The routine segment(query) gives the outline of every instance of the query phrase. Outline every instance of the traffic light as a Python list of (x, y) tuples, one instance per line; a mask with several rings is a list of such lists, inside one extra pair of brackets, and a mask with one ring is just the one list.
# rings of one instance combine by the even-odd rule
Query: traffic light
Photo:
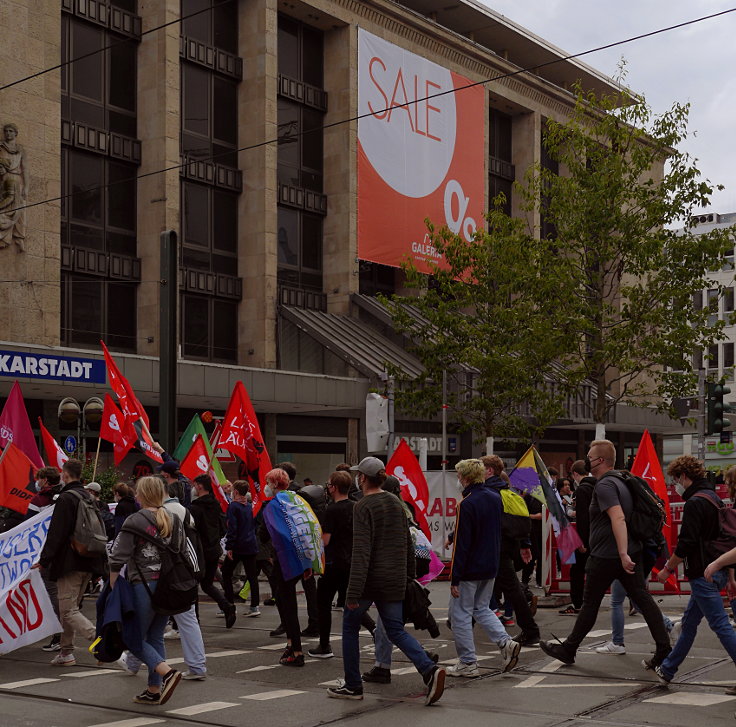
[(720, 381), (719, 383), (707, 383), (707, 400), (706, 404), (707, 412), (707, 427), (706, 434), (710, 435), (719, 433), (731, 426), (730, 422), (724, 418), (724, 413), (736, 410), (733, 406), (724, 403), (724, 396), (732, 391)]

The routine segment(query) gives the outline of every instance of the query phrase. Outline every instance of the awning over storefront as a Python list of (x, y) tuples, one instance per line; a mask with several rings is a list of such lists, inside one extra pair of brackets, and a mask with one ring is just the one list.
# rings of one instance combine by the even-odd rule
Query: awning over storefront
[(282, 316), (365, 376), (377, 379), (386, 371), (386, 365), (390, 364), (400, 368), (411, 377), (419, 376), (423, 370), (421, 363), (412, 355), (356, 318), (313, 310), (308, 310), (285, 306), (281, 306), (279, 310)]

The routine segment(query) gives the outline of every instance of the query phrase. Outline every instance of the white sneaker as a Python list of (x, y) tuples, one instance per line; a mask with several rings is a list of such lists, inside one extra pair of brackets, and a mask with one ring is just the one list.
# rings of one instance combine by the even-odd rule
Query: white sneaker
[(480, 673), (476, 663), (466, 663), (459, 661), (446, 669), (447, 676), (458, 677), (474, 677), (479, 676)]
[(218, 610), (215, 615), (216, 615), (217, 618), (225, 618), (225, 614), (224, 611), (220, 610)]
[(52, 666), (67, 667), (76, 666), (76, 660), (73, 654), (63, 654), (59, 653), (52, 659), (50, 663)]
[(520, 644), (512, 639), (509, 639), (499, 648), (503, 659), (504, 665), (503, 671), (507, 672), (513, 669), (517, 664), (521, 646)]
[(682, 630), (682, 620), (677, 620), (679, 621), (674, 622), (673, 626), (669, 633), (671, 644), (674, 645), (678, 640), (681, 634)]
[(189, 671), (184, 671), (182, 674), (182, 679), (187, 680), (194, 680), (203, 681), (207, 679), (207, 675), (206, 672), (202, 673), (191, 672)]
[(626, 648), (622, 645), (618, 645), (611, 641), (609, 641), (604, 645), (595, 649), (596, 652), (602, 654), (612, 654), (621, 655), (626, 653)]
[(170, 630), (164, 634), (163, 638), (166, 639), (179, 639), (181, 638), (179, 633), (178, 630), (172, 629)]
[(243, 614), (249, 617), (259, 617), (261, 614), (260, 608), (256, 606), (257, 607), (252, 607), (247, 611)]

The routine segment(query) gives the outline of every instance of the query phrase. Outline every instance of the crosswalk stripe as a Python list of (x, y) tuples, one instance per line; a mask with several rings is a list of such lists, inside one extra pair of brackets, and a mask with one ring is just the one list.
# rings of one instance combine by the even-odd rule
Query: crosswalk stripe
[(166, 720), (151, 718), (135, 718), (124, 720), (113, 722), (101, 723), (94, 725), (89, 726), (91, 727), (144, 727), (144, 726), (163, 722)]
[(324, 682), (319, 683), (320, 686), (334, 687), (338, 687), (342, 685), (343, 680), (339, 679), (334, 679), (336, 680), (332, 680)]
[[(205, 654), (205, 658), (214, 658), (235, 656), (253, 653), (252, 650), (226, 650), (224, 651), (214, 652)], [(185, 663), (185, 659), (182, 657), (177, 657), (175, 658), (167, 658), (167, 663), (175, 665)]]
[(675, 693), (669, 692), (665, 695), (643, 700), (644, 702), (653, 703), (666, 703), (672, 705), (703, 706), (709, 706), (736, 700), (736, 697), (709, 693), (699, 693), (680, 691)]
[(105, 674), (124, 673), (120, 670), (110, 669), (95, 669), (91, 670), (74, 672), (65, 672), (61, 674), (61, 676), (68, 677), (73, 677), (80, 678), (103, 675)]
[(412, 673), (417, 671), (413, 666), (411, 667), (404, 667), (395, 669), (391, 669), (391, 675), (402, 675)]
[(303, 691), (283, 689), (284, 690), (278, 690), (242, 696), (241, 699), (246, 699), (259, 701), (263, 701), (296, 695), (305, 693)]
[(53, 678), (37, 678), (1, 684), (0, 685), (0, 689), (6, 689), (8, 690), (21, 688), (59, 681), (59, 679)]
[[(515, 685), (514, 688), (528, 688), (536, 686), (546, 678), (543, 674), (529, 677), (520, 683)], [(555, 660), (551, 663), (544, 666), (539, 670), (540, 672), (551, 673), (557, 671), (564, 664)]]
[(172, 714), (186, 716), (190, 716), (220, 710), (241, 705), (238, 703), (216, 701), (214, 702), (210, 702), (198, 704), (172, 710), (166, 710), (167, 713)]
[[(283, 650), (285, 648), (283, 642), (276, 644), (271, 644), (263, 646), (259, 646), (258, 649), (264, 650), (271, 651)], [(320, 640), (316, 638), (314, 639), (302, 639), (302, 643), (316, 643)]]
[(278, 668), (280, 665), (261, 665), (250, 668), (242, 670), (236, 672), (237, 674), (260, 671)]

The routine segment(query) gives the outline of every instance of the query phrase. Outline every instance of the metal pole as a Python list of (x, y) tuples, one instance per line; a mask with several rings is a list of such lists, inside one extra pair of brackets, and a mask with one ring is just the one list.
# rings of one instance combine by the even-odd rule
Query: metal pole
[(395, 426), (394, 403), (394, 387), (395, 381), (393, 376), (389, 376), (387, 380), (388, 422), (388, 426), (389, 430), (387, 442), (387, 461), (391, 457), (395, 449)]
[(160, 330), (159, 353), (160, 362), (159, 393), (159, 440), (166, 451), (171, 451), (174, 445), (176, 436), (177, 350), (178, 257), (177, 233), (171, 229), (160, 234)]
[(446, 371), (443, 371), (442, 382), (442, 457), (441, 461), (442, 475), (442, 532), (443, 554), (444, 556), (444, 544), (448, 538), (447, 527), (447, 518), (446, 514), (447, 506), (447, 490), (446, 477), (447, 455), (447, 378)]
[(701, 368), (698, 373), (698, 391), (699, 411), (697, 419), (697, 458), (703, 462), (705, 459), (705, 435), (707, 411), (706, 391), (705, 370)]

